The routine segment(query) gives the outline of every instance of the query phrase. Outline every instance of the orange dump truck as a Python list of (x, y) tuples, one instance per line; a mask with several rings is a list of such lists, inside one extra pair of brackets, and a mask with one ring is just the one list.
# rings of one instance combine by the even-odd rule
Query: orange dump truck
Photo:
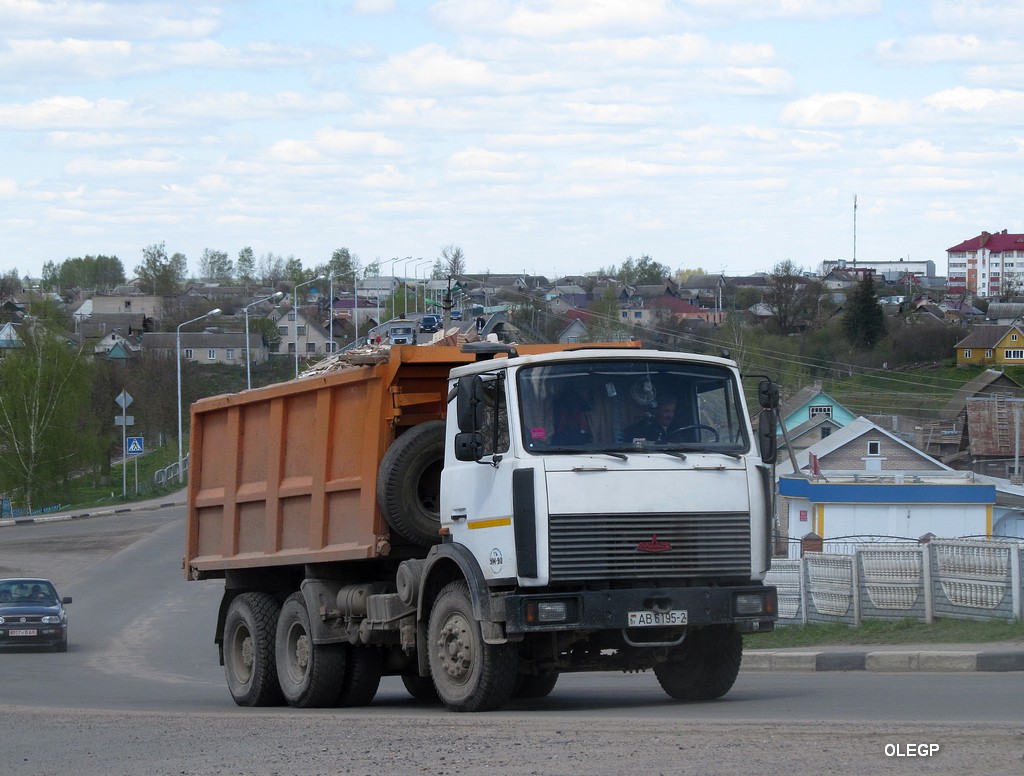
[[(761, 583), (768, 568), (775, 436), (771, 410), (755, 434), (750, 425), (735, 363), (722, 358), (614, 347), (477, 345), (464, 348), (399, 346), (379, 356), (353, 357), (344, 368), (274, 386), (201, 400), (193, 406), (185, 567), (188, 578), (226, 580), (215, 636), (231, 694), (238, 705), (351, 706), (371, 703), (383, 675), (399, 675), (414, 698), (438, 698), (453, 711), (497, 709), (512, 697), (541, 697), (551, 692), (561, 672), (650, 669), (674, 699), (697, 700), (719, 697), (731, 688), (740, 666), (743, 633), (774, 627), (776, 590)], [(758, 395), (769, 410), (777, 404), (777, 390), (765, 380)]]

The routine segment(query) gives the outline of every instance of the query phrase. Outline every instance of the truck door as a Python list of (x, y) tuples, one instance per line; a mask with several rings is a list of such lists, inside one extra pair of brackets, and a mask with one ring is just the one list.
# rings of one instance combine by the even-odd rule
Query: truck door
[[(453, 541), (467, 547), (478, 561), (486, 579), (514, 579), (517, 575), (512, 506), (513, 472), (518, 462), (511, 454), (507, 387), (504, 373), (483, 376), (483, 397), (480, 416), (481, 447), (479, 460), (455, 460), (455, 455), (447, 456), (441, 482), (442, 500), (441, 524), (449, 527)], [(453, 417), (449, 424), (447, 443), (450, 451), (453, 447), (457, 421)]]

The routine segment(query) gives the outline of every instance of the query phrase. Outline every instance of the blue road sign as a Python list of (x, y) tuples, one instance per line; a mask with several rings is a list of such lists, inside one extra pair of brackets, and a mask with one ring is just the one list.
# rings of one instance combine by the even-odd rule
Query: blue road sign
[(127, 453), (133, 455), (141, 455), (144, 451), (144, 437), (127, 437)]

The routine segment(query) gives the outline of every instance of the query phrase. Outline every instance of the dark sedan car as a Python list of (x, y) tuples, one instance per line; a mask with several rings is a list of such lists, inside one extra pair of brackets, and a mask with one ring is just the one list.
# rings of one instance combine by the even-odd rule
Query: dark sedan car
[(0, 578), (0, 646), (48, 646), (61, 653), (67, 650), (68, 619), (64, 606), (72, 602), (71, 597), (60, 598), (54, 586), (49, 580), (41, 578)]

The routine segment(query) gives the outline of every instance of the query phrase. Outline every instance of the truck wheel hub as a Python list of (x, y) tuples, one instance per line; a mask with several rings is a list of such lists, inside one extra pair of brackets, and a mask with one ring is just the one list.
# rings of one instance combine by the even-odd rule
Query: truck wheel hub
[(440, 631), (438, 642), (439, 652), (443, 669), (447, 675), (456, 680), (463, 680), (470, 673), (472, 654), (468, 620), (459, 615), (448, 619)]

